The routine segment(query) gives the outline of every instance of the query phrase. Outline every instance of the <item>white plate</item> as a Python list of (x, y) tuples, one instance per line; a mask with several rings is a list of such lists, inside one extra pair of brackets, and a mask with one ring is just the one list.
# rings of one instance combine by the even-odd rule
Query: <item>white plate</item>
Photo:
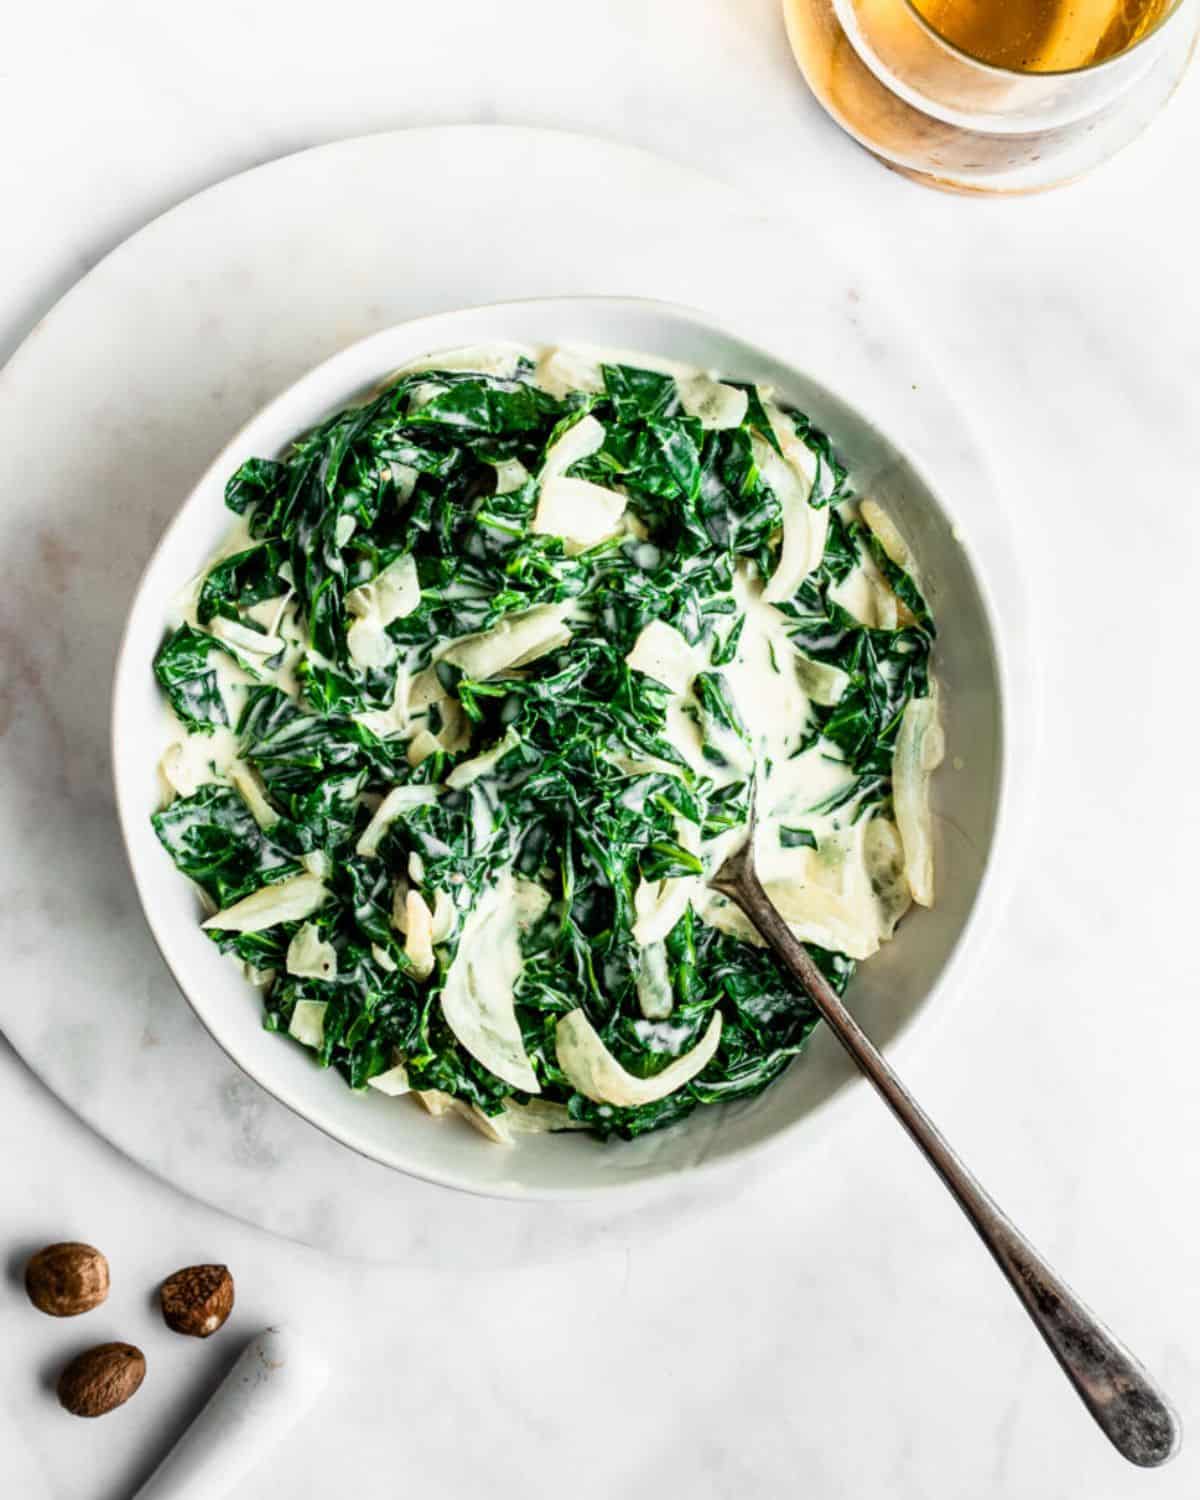
[[(1032, 669), (1024, 573), (969, 415), (947, 394), (930, 351), (816, 211), (810, 220), (777, 220), (719, 183), (636, 150), (569, 134), (498, 127), (455, 127), (371, 136), (292, 156), (218, 185), (149, 225), (95, 268), (44, 320), (1, 374), (0, 439), (14, 476), (0, 511), (0, 552), (6, 558), (6, 655), (19, 690), (3, 744), (0, 817), (4, 909), (20, 916), (0, 992), (3, 1031), (31, 1067), (84, 1120), (145, 1167), (203, 1200), (256, 1224), (323, 1248), (380, 1259), (493, 1266), (566, 1252), (621, 1231), (612, 1199), (557, 1211), (493, 1203), (488, 1212), (350, 1153), (265, 1094), (207, 1038), (155, 951), (125, 867), (108, 780), (109, 685), (116, 646), (145, 558), (212, 455), (275, 393), (352, 340), (425, 313), (505, 297), (602, 292), (675, 298), (709, 309), (855, 393), (856, 403), (924, 455), (993, 583), (1011, 679), (1023, 684), (1008, 731), (1013, 788), (1024, 788), (1031, 747)], [(857, 1086), (826, 1106), (770, 1158), (783, 1179), (804, 1178), (807, 1153), (848, 1110), (879, 1107)], [(941, 1003), (892, 1052), (906, 1066), (956, 1007)], [(706, 1193), (681, 1186), (660, 1211), (703, 1213)], [(837, 1045), (818, 1032), (801, 1068), (822, 1068)], [(1017, 824), (1011, 795), (1003, 829), (1007, 865)], [(997, 911), (998, 848), (994, 848), (989, 912)], [(369, 231), (346, 233), (371, 203)], [(513, 212), (514, 194), (541, 209)], [(967, 1004), (960, 957), (955, 995)]]
[(626, 298), (571, 298), (509, 303), (436, 315), (377, 333), (326, 361), (274, 400), (220, 453), (171, 523), (140, 584), (119, 655), (113, 706), (113, 762), (119, 814), (140, 898), (162, 954), (208, 1031), (259, 1084), (333, 1137), (382, 1163), (446, 1186), (498, 1195), (551, 1196), (604, 1192), (735, 1159), (808, 1118), (847, 1085), (853, 1071), (837, 1053), (795, 1064), (769, 1090), (751, 1100), (699, 1110), (679, 1125), (633, 1144), (574, 1134), (533, 1136), (500, 1150), (456, 1120), (433, 1121), (410, 1100), (352, 1093), (334, 1070), (319, 1070), (308, 1051), (262, 1029), (260, 997), (201, 930), (195, 890), (173, 870), (148, 821), (161, 796), (155, 768), (166, 743), (161, 695), (149, 668), (180, 589), (215, 552), (232, 524), (222, 500), (226, 481), (247, 458), (279, 456), (293, 439), (339, 408), (366, 397), (391, 370), (434, 351), (499, 342), (596, 344), (674, 359), (730, 377), (772, 385), (832, 436), (860, 492), (881, 500), (915, 550), (932, 609), (943, 626), (934, 661), (943, 696), (950, 767), (937, 781), (938, 899), (933, 911), (910, 914), (895, 941), (860, 969), (852, 990), (854, 1007), (880, 1041), (887, 1042), (916, 1024), (948, 974), (979, 895), (995, 831), (1004, 765), (1001, 679), (991, 619), (969, 556), (953, 530), (952, 513), (905, 455), (901, 444), (829, 387), (690, 310)]

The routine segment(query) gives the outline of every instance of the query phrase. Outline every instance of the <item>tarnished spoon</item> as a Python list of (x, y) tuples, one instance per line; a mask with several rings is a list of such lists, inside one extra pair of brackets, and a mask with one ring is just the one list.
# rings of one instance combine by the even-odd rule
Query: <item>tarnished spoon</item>
[(1127, 1460), (1143, 1467), (1162, 1465), (1176, 1453), (1182, 1437), (1178, 1416), (1140, 1364), (1074, 1294), (1016, 1228), (968, 1170), (840, 1000), (766, 894), (753, 864), (754, 822), (752, 814), (749, 836), (710, 879), (710, 885), (738, 905), (810, 999), (846, 1051), (872, 1083), (949, 1189), (1016, 1292), (1023, 1305), (1099, 1427)]

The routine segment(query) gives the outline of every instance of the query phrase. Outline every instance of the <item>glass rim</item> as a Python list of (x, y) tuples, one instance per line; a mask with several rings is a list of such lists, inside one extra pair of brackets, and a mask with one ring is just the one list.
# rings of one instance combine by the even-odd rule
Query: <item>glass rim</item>
[(1169, 10), (1158, 19), (1155, 24), (1131, 45), (1103, 60), (1072, 68), (1033, 71), (1006, 67), (980, 59), (944, 36), (918, 10), (913, 0), (904, 0), (905, 7), (923, 31), (957, 57), (977, 68), (1000, 77), (1012, 79), (1069, 78), (1099, 73), (1133, 55), (1149, 42), (1158, 37), (1170, 22), (1186, 8), (1189, 0), (1176, 0)]

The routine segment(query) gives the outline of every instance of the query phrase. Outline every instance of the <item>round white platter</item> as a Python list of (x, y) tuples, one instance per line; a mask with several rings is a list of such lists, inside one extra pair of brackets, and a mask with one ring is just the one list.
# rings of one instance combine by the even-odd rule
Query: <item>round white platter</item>
[[(455, 127), (370, 136), (292, 156), (216, 186), (150, 224), (94, 269), (39, 325), (0, 376), (0, 444), (9, 472), (0, 528), (8, 585), (2, 607), (8, 680), (0, 709), (0, 905), (7, 934), (0, 1025), (31, 1068), (96, 1131), (168, 1182), (238, 1217), (321, 1248), (386, 1260), (396, 1245), (434, 1262), (450, 1238), (482, 1267), (554, 1255), (613, 1232), (623, 1217), (688, 1213), (724, 1186), (709, 1179), (651, 1203), (488, 1203), (428, 1186), (351, 1153), (276, 1103), (225, 1057), (200, 1026), (158, 957), (138, 907), (114, 822), (107, 745), (109, 682), (119, 633), (140, 570), (167, 521), (214, 454), (265, 401), (318, 361), (363, 335), (424, 313), (504, 299), (597, 292), (692, 303), (845, 389), (928, 466), (988, 573), (1014, 677), (1027, 665), (1028, 613), (1005, 522), (969, 423), (941, 386), (919, 336), (878, 299), (815, 205), (811, 221), (775, 220), (725, 186), (641, 152), (584, 137), (503, 127)], [(867, 1092), (855, 1086), (785, 1145), (792, 1159)], [(1031, 725), (1011, 725), (1010, 755), (1027, 759)]]

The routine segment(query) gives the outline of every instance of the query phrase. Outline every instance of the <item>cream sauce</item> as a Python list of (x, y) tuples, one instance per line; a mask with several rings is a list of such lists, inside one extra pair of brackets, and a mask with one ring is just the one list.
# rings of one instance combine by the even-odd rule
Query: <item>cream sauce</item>
[[(711, 669), (712, 641), (707, 648), (664, 641), (672, 650), (663, 652), (655, 635), (649, 638), (654, 650), (639, 642), (629, 660), (675, 689), (667, 711), (667, 737), (688, 764), (720, 785), (741, 779), (743, 772), (733, 767), (718, 767), (703, 757), (704, 737), (697, 722), (699, 706), (685, 677), (710, 669), (721, 671), (749, 734), (755, 775), (760, 864), (775, 864), (787, 851), (778, 850), (780, 827), (803, 826), (819, 837), (839, 827), (839, 814), (816, 814), (811, 809), (853, 781), (853, 774), (820, 743), (799, 754), (795, 753), (807, 730), (810, 708), (784, 615), (764, 599), (763, 585), (743, 566), (734, 575), (734, 597), (745, 620), (734, 661)], [(707, 868), (714, 868), (730, 847), (727, 835), (702, 850)]]

